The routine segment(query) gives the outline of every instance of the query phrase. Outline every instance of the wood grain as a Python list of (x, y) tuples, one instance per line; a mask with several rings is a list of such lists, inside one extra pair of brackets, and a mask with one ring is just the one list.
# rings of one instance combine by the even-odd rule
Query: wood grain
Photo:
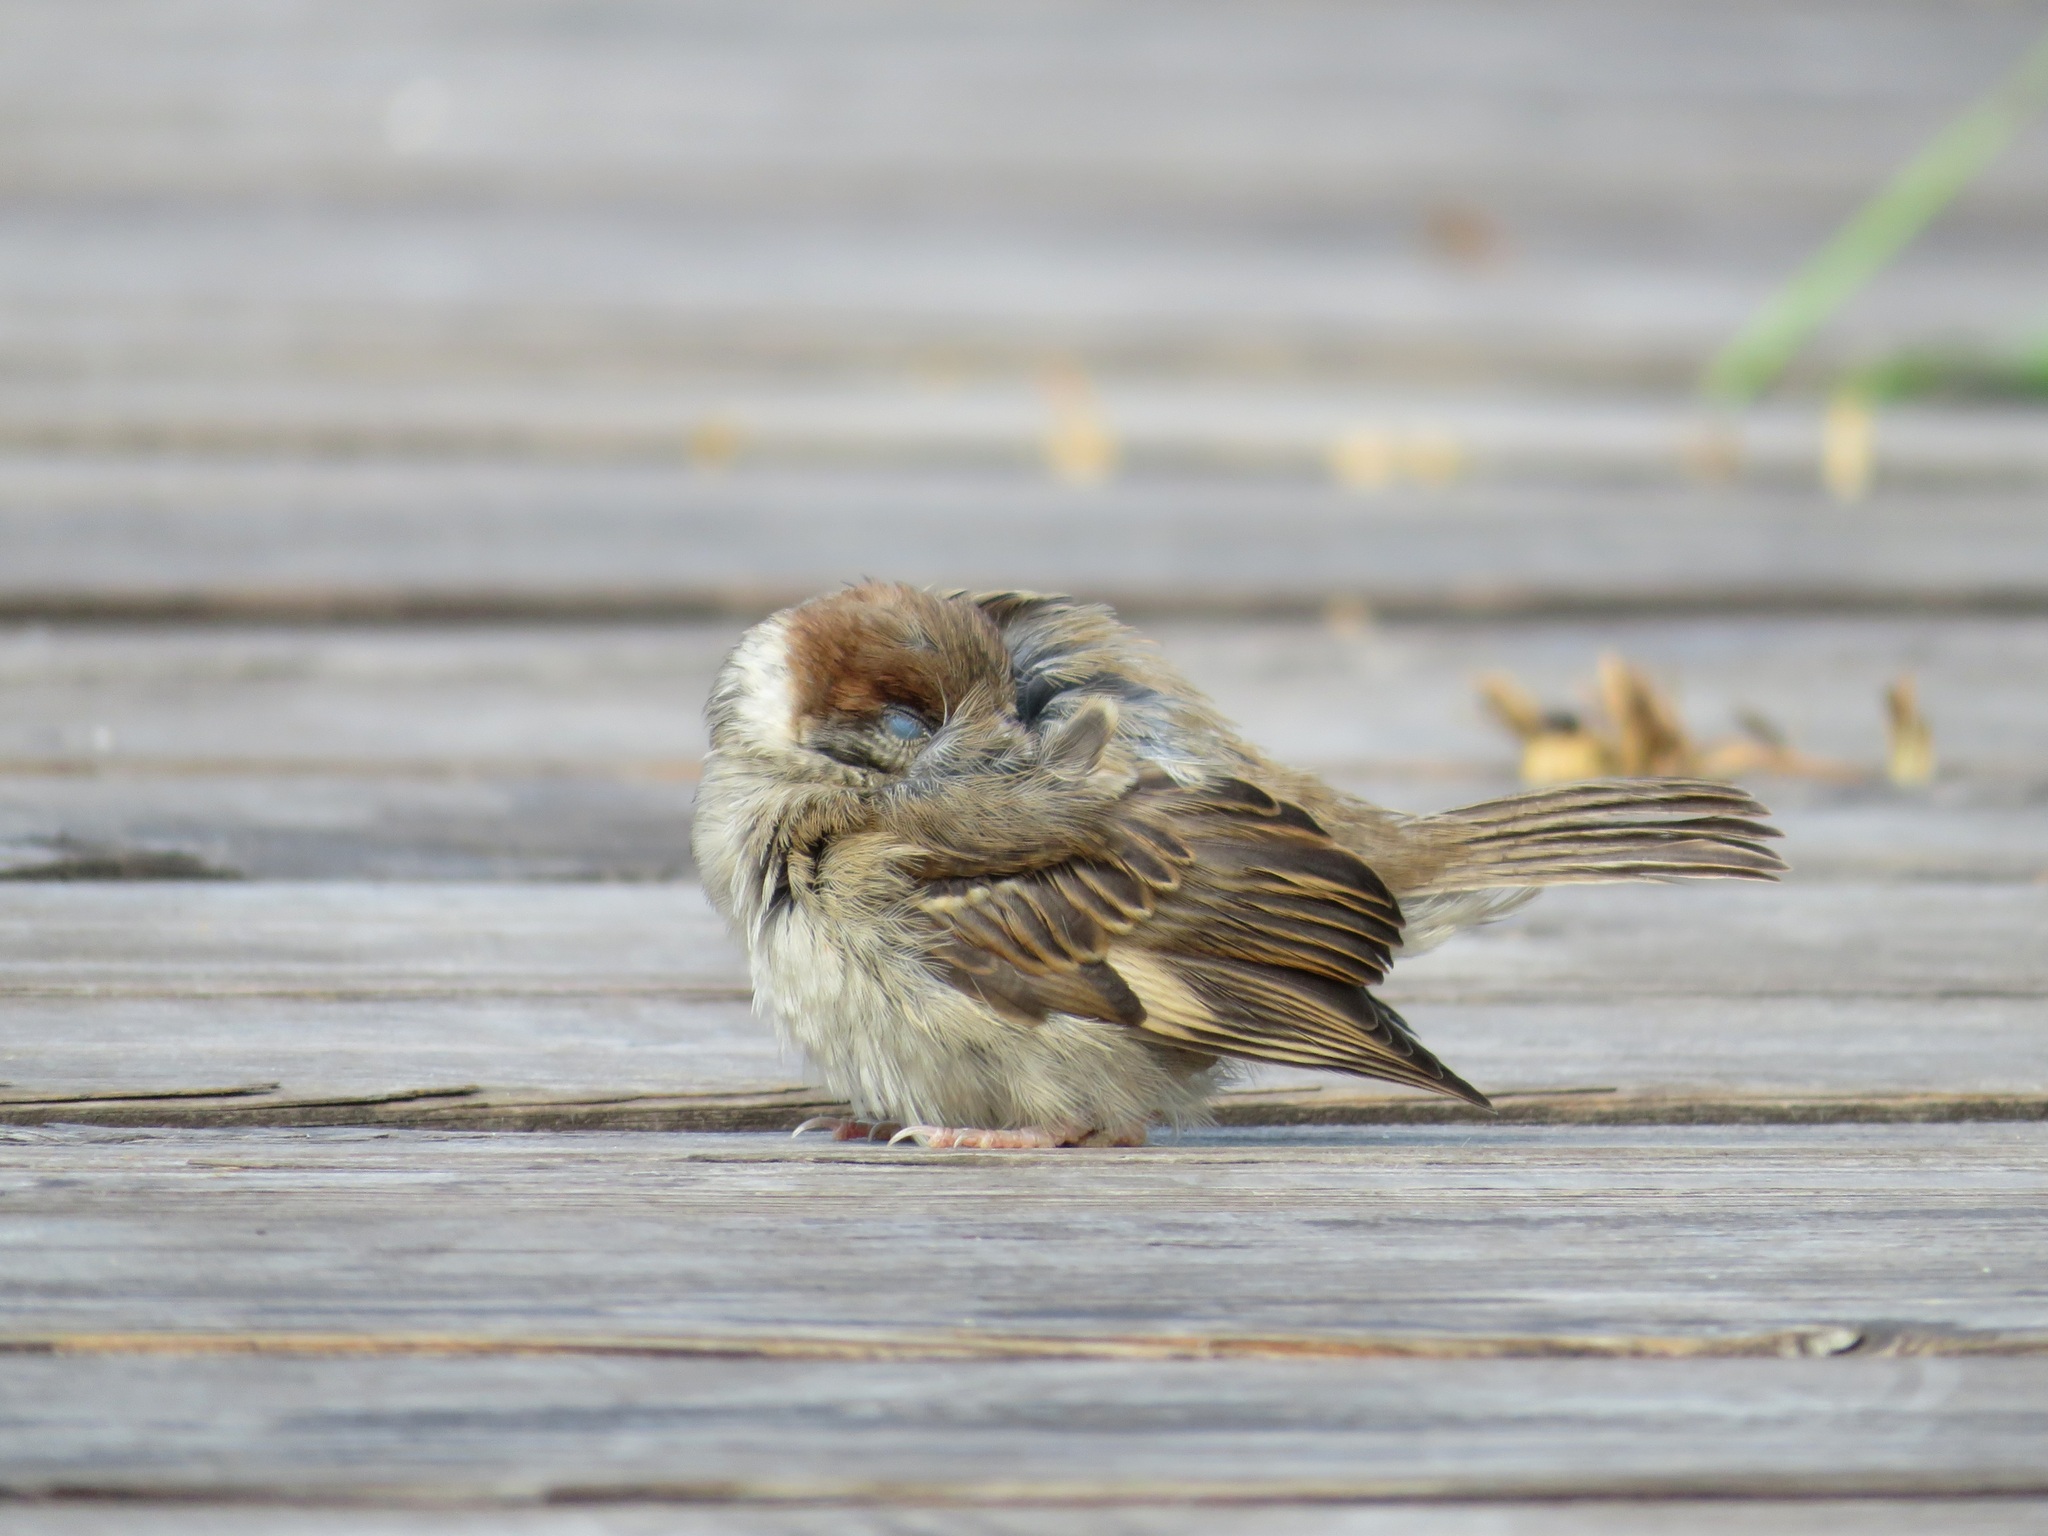
[[(756, 1097), (797, 1084), (802, 1072), (747, 1009), (745, 974), (695, 887), (320, 884), (24, 885), (0, 889), (0, 1075), (13, 1099), (278, 1082), (279, 1099), (236, 1106), (47, 1104), (0, 1110), (7, 1119), (217, 1117), (241, 1124), (284, 1103), (275, 1114), (507, 1126), (789, 1124), (803, 1114)], [(2048, 1076), (2039, 1030), (2041, 901), (2034, 886), (1839, 884), (1728, 892), (1582, 889), (1550, 893), (1533, 911), (1398, 967), (1389, 992), (1435, 1049), (1503, 1101), (1505, 1113), (1560, 1119), (1816, 1118), (2034, 1114)], [(1326, 1077), (1272, 1069), (1250, 1083), (1289, 1097), (1239, 1100), (1228, 1113), (1278, 1121), (1418, 1116), (1438, 1111)], [(497, 1092), (480, 1101), (337, 1109), (334, 1102), (478, 1084)], [(1513, 1095), (1611, 1089), (1568, 1104)]]
[[(1270, 367), (1275, 353), (1467, 377), (1502, 370), (1691, 384), (1698, 362), (1845, 213), (2005, 66), (2033, 26), (2021, 13), (1942, 14), (1830, 4), (1799, 14), (1557, 3), (1505, 15), (1485, 6), (1077, 13), (1062, 5), (1008, 4), (973, 17), (917, 5), (880, 24), (826, 7), (619, 7), (566, 36), (544, 9), (367, 8), (347, 18), (260, 17), (228, 3), (114, 13), (149, 69), (105, 59), (97, 29), (37, 11), (9, 23), (6, 87), (19, 125), (0, 164), (9, 209), (14, 350), (60, 368), (246, 353), (401, 371), (425, 352), (602, 366), (727, 348), (755, 361), (912, 357), (947, 345), (1033, 367), (1059, 349)], [(1900, 272), (1820, 339), (1823, 368), (1914, 339), (2004, 339), (2032, 300), (2041, 147), (2023, 139)]]
[[(695, 784), (593, 770), (535, 776), (493, 765), (433, 765), (433, 770), (277, 771), (268, 772), (240, 764), (205, 773), (162, 773), (158, 767), (78, 776), (0, 776), (0, 878), (14, 881), (231, 878), (267, 880), (658, 881), (687, 877), (693, 870), (687, 839)], [(1978, 830), (1986, 814), (1965, 810), (1952, 837), (1956, 852), (1935, 854), (1945, 867), (2004, 873), (2026, 858), (2024, 832), (1999, 857)]]
[(504, 1341), (688, 1337), (947, 1340), (1286, 1339), (1476, 1339), (1661, 1338), (1723, 1340), (1801, 1328), (1849, 1328), (1879, 1351), (1893, 1337), (2037, 1341), (2048, 1322), (2039, 1287), (2045, 1132), (2037, 1125), (1669, 1128), (1443, 1127), (1215, 1131), (1127, 1154), (959, 1155), (744, 1135), (448, 1135), (401, 1131), (192, 1131), (9, 1129), (0, 1143), (13, 1280), (0, 1321), (11, 1336), (145, 1332), (471, 1335)]
[[(707, 745), (700, 714), (717, 668), (744, 625), (733, 620), (670, 625), (404, 626), (390, 628), (66, 627), (0, 631), (0, 760), (15, 776), (35, 770), (319, 774), (578, 774), (647, 781), (686, 776)], [(2048, 664), (2048, 621), (2033, 619), (1667, 618), (1589, 622), (1335, 625), (1318, 622), (1143, 622), (1139, 626), (1252, 737), (1281, 759), (1319, 768), (1480, 776), (1513, 771), (1515, 744), (1482, 714), (1472, 683), (1481, 672), (1509, 668), (1550, 705), (1584, 709), (1600, 655), (1613, 650), (1635, 659), (1665, 686), (1702, 739), (1733, 734), (1741, 708), (1765, 715), (1802, 748), (1874, 770), (1883, 761), (1882, 689), (1901, 672), (1913, 671), (1951, 774), (2034, 784), (2048, 755), (2048, 718), (2029, 679)]]
[[(2040, 1367), (1997, 1352), (2048, 1333), (2034, 1274), (2047, 1165), (2037, 1128), (1985, 1127), (1234, 1134), (1138, 1153), (946, 1157), (730, 1137), (425, 1137), (400, 1133), (11, 1132), (0, 1150), (16, 1285), (3, 1314), (14, 1337), (77, 1336), (85, 1353), (9, 1356), (9, 1381), (40, 1404), (0, 1457), (8, 1489), (352, 1498), (830, 1499), (939, 1501), (1370, 1498), (2022, 1491), (2039, 1482)], [(1863, 1335), (1862, 1350), (1799, 1360), (1459, 1359), (1511, 1334), (1539, 1353), (1588, 1334), (1669, 1336), (1740, 1349), (1739, 1334), (1823, 1324)], [(135, 1329), (248, 1332), (328, 1335), (282, 1355), (149, 1343)], [(1251, 1342), (1248, 1359), (1166, 1359), (1190, 1334)], [(724, 1334), (738, 1359), (660, 1343)], [(420, 1349), (404, 1341), (423, 1329), (473, 1337)], [(1390, 1359), (1364, 1335), (1440, 1358)], [(1955, 1358), (1889, 1354), (1917, 1338)], [(1274, 1358), (1284, 1337), (1318, 1358)], [(1029, 1349), (1084, 1358), (985, 1358)]]
[(247, 1498), (281, 1494), (372, 1502), (442, 1498), (578, 1504), (633, 1497), (679, 1503), (900, 1502), (1052, 1506), (1125, 1500), (1224, 1502), (1701, 1495), (2041, 1494), (2037, 1444), (2046, 1411), (2039, 1366), (2023, 1361), (1699, 1362), (1683, 1368), (1626, 1362), (1379, 1362), (1347, 1368), (1258, 1363), (837, 1366), (748, 1362), (332, 1361), (281, 1370), (264, 1362), (147, 1360), (18, 1361), (18, 1380), (42, 1410), (7, 1458), (9, 1492)]
[[(802, 1081), (803, 1073), (744, 1002), (619, 995), (455, 995), (11, 998), (0, 1058), (0, 1101), (116, 1093), (159, 1095), (204, 1087), (276, 1082), (278, 1104), (322, 1103), (473, 1085), (490, 1091), (460, 1102), (358, 1109), (383, 1124), (408, 1117), (474, 1125), (645, 1124), (680, 1130), (718, 1124), (789, 1125), (811, 1112), (771, 1107), (773, 1118), (741, 1118), (736, 1106)], [(1770, 1112), (1789, 1119), (1855, 1111), (1872, 1118), (1909, 1112), (2023, 1114), (2048, 1091), (2035, 999), (1960, 999), (1938, 1003), (1938, 1028), (1923, 998), (1770, 999), (1733, 1006), (1724, 999), (1639, 999), (1624, 1002), (1526, 1001), (1410, 1006), (1409, 1017), (1427, 1041), (1497, 1098), (1502, 1115), (1594, 1120), (1619, 1114), (1657, 1120)], [(1248, 1074), (1245, 1100), (1223, 1098), (1219, 1113), (1273, 1120), (1463, 1118), (1457, 1105), (1414, 1095), (1386, 1096), (1371, 1085), (1274, 1068)], [(105, 1106), (79, 1099), (22, 1111), (0, 1102), (0, 1119), (145, 1121), (211, 1115), (244, 1124), (272, 1111), (265, 1104)]]
[[(1912, 143), (2028, 36), (2023, 17), (1868, 13), (1845, 4), (1819, 5), (1800, 26), (1769, 10), (1539, 5), (1505, 18), (1479, 8), (1309, 6), (1277, 17), (1229, 6), (1186, 17), (1156, 5), (1103, 16), (1042, 4), (1000, 4), (968, 17), (931, 3), (903, 7), (893, 26), (811, 4), (777, 3), (738, 16), (710, 6), (623, 5), (567, 35), (544, 6), (365, 6), (345, 16), (248, 16), (225, 3), (166, 13), (135, 3), (116, 11), (162, 66), (142, 93), (87, 22), (60, 11), (24, 14), (11, 27), (10, 66), (22, 113), (46, 129), (10, 146), (15, 176), (105, 174), (113, 186), (307, 186), (306, 172), (353, 170), (334, 190), (361, 192), (373, 173), (395, 191), (420, 172), (376, 132), (390, 80), (435, 48), (468, 62), (474, 113), (460, 144), (470, 171), (519, 171), (530, 187), (587, 191), (592, 171), (631, 172), (651, 197), (698, 191), (722, 173), (743, 177), (758, 202), (831, 168), (866, 198), (865, 170), (944, 187), (961, 168), (1008, 168), (1008, 190), (1087, 199), (1090, 188), (1200, 169), (1213, 178), (1165, 182), (1186, 197), (1232, 207), (1248, 193), (1286, 202), (1307, 186), (1350, 187), (1373, 173), (1433, 177), (1460, 160), (1477, 160), (1536, 202), (1580, 186), (1683, 201), (1704, 191), (1853, 188), (1887, 165), (1875, 129)], [(1990, 185), (2018, 202), (2041, 146), (2027, 143)], [(805, 114), (788, 110), (784, 93), (823, 74), (834, 85)], [(1639, 84), (1622, 91), (1596, 42), (1623, 53)], [(1474, 15), (1498, 21), (1483, 52), (1469, 46)], [(1157, 45), (1162, 15), (1179, 21), (1172, 49)], [(58, 62), (79, 66), (67, 90), (49, 72)], [(1689, 143), (1677, 124), (1730, 136)], [(1822, 83), (1847, 79), (1861, 87), (1820, 98)], [(1276, 167), (1297, 179), (1261, 182)]]
[[(0, 445), (14, 454), (104, 462), (177, 456), (187, 485), (205, 484), (209, 468), (287, 456), (308, 467), (367, 460), (795, 470), (1054, 473), (1061, 398), (1027, 371), (935, 382), (887, 372), (852, 376), (817, 369), (790, 377), (512, 378), (217, 377), (217, 372), (0, 380)], [(1827, 408), (1822, 401), (1765, 404), (1725, 421), (1686, 396), (1584, 400), (1522, 388), (1510, 393), (1383, 387), (1293, 376), (1265, 379), (1110, 376), (1088, 387), (1086, 416), (1113, 444), (1115, 471), (1142, 479), (1192, 476), (1316, 485), (1338, 477), (1364, 494), (1406, 484), (1677, 486), (1720, 478), (1783, 491), (1819, 488)], [(1888, 490), (1922, 494), (2021, 489), (2048, 483), (2048, 442), (2026, 406), (1897, 401), (1871, 417), (1873, 472)], [(1338, 445), (1366, 435), (1376, 468), (1339, 475)]]
[[(338, 882), (248, 885), (229, 883), (0, 887), (0, 989), (13, 998), (616, 996), (743, 998), (746, 981), (738, 954), (697, 886), (358, 885)], [(1466, 933), (1440, 950), (1400, 962), (1387, 993), (1412, 1003), (1593, 1002), (1655, 997), (1987, 999), (2040, 997), (2048, 987), (2048, 958), (2027, 941), (2048, 918), (2048, 890), (2003, 884), (1842, 882), (1743, 888), (1583, 887), (1553, 891), (1512, 921)]]
[[(849, 1116), (848, 1106), (817, 1087), (657, 1090), (489, 1089), (474, 1085), (449, 1085), (370, 1094), (253, 1084), (225, 1088), (33, 1090), (0, 1099), (0, 1125), (216, 1129), (350, 1127), (487, 1132), (800, 1132), (821, 1118)], [(1498, 1091), (1487, 1110), (1435, 1099), (1266, 1081), (1221, 1096), (1211, 1107), (1210, 1124), (1227, 1127), (1478, 1125), (1633, 1126), (1770, 1125), (1909, 1125), (2048, 1121), (2048, 1093), (2033, 1091), (1722, 1091), (1690, 1085), (1660, 1092), (1575, 1087)], [(892, 1128), (877, 1128), (869, 1139), (884, 1141)]]
[(236, 464), (198, 467), (153, 459), (27, 464), (0, 486), (0, 533), (10, 552), (0, 594), (10, 616), (501, 617), (752, 614), (878, 569), (913, 583), (1077, 591), (1157, 612), (1317, 612), (1333, 598), (1362, 599), (1390, 614), (1649, 613), (1706, 609), (2009, 609), (2039, 614), (2048, 576), (2034, 497), (2021, 492), (1942, 495), (1939, 516), (1906, 492), (1843, 508), (1812, 492), (1774, 489), (1476, 486), (1364, 496), (1310, 483), (1166, 475), (1076, 489), (1035, 474), (844, 473), (496, 463)]
[[(699, 707), (737, 622), (661, 626), (61, 629), (16, 631), (0, 644), (0, 873), (15, 878), (187, 877), (445, 879), (652, 879), (688, 873), (686, 824), (703, 737)], [(2048, 869), (2048, 815), (2038, 793), (2048, 722), (2026, 680), (2048, 661), (2048, 629), (2031, 619), (1687, 619), (1563, 623), (1389, 624), (1353, 628), (1301, 622), (1158, 623), (1145, 627), (1256, 741), (1382, 803), (1422, 810), (1510, 791), (1514, 745), (1477, 710), (1472, 679), (1506, 665), (1549, 703), (1578, 704), (1603, 651), (1637, 656), (1669, 689), (1702, 739), (1727, 737), (1743, 709), (1765, 715), (1802, 747), (1870, 774), (1882, 758), (1880, 694), (1892, 677), (1912, 671), (1934, 724), (1944, 777), (1930, 792), (1898, 792), (1878, 782), (1759, 781), (1787, 830), (1799, 876), (2035, 879)]]
[[(1108, 1507), (1065, 1506), (1056, 1511), (1059, 1528), (1085, 1536), (1195, 1536), (1244, 1530), (1249, 1522), (1277, 1536), (1503, 1536), (1602, 1536), (1651, 1528), (1676, 1536), (1725, 1531), (1731, 1518), (1762, 1536), (1801, 1536), (1814, 1531), (1904, 1536), (1934, 1527), (1968, 1536), (2029, 1536), (2039, 1529), (2048, 1501), (2019, 1497), (1906, 1500), (1744, 1498), (1735, 1508), (1725, 1492), (1710, 1500), (1447, 1503), (1390, 1502), (1338, 1505), (1248, 1502), (1217, 1507), (1118, 1500)], [(324, 1507), (295, 1500), (286, 1504), (146, 1503), (126, 1498), (106, 1501), (17, 1502), (8, 1512), (21, 1536), (254, 1536), (275, 1531), (284, 1520), (296, 1536), (686, 1536), (714, 1533), (762, 1536), (1035, 1536), (1049, 1521), (1045, 1507), (941, 1507), (884, 1503), (762, 1509), (728, 1504), (708, 1508), (650, 1501), (587, 1502), (573, 1508), (506, 1505), (458, 1507), (445, 1500), (415, 1508)]]
[[(0, 771), (0, 878), (12, 881), (231, 878), (289, 881), (660, 881), (693, 874), (686, 838), (695, 786), (679, 777), (644, 777), (632, 768), (566, 767), (538, 776), (518, 763), (416, 764), (174, 763), (131, 761), (92, 771)], [(1830, 787), (1763, 778), (1753, 782), (1787, 836), (1798, 879), (2034, 881), (2048, 871), (2048, 809), (2025, 779), (1966, 778), (1959, 772), (1931, 792), (1899, 791), (1877, 784)], [(1452, 761), (1332, 768), (1331, 780), (1378, 803), (1424, 810), (1513, 792), (1518, 784), (1498, 767)]]

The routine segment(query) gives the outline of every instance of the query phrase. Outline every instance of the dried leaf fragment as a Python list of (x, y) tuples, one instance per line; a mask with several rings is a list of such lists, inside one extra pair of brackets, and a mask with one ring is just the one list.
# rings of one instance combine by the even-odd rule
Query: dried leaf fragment
[(1936, 763), (1931, 726), (1919, 709), (1916, 680), (1908, 673), (1894, 680), (1886, 691), (1887, 725), (1886, 775), (1893, 784), (1903, 787), (1919, 787), (1930, 783), (1935, 775)]

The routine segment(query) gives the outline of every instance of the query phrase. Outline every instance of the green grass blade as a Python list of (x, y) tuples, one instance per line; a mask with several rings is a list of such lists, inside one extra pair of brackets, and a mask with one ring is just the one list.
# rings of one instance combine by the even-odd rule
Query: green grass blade
[(1705, 377), (1706, 393), (1718, 400), (1737, 405), (1753, 400), (1775, 381), (1813, 332), (1897, 255), (1998, 154), (2048, 100), (2048, 32), (2044, 34), (2008, 74), (1913, 157), (1762, 308), (1712, 362)]

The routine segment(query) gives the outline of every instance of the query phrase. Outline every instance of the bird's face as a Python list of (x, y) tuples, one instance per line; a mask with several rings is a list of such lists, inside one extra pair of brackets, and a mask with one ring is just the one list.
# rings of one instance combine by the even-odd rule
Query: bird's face
[(896, 787), (1020, 764), (1032, 754), (1029, 736), (1016, 714), (1010, 657), (992, 623), (975, 605), (891, 584), (871, 583), (819, 598), (771, 618), (749, 632), (726, 666), (710, 706), (714, 750), (740, 756), (792, 784), (835, 785), (857, 794), (882, 794)]

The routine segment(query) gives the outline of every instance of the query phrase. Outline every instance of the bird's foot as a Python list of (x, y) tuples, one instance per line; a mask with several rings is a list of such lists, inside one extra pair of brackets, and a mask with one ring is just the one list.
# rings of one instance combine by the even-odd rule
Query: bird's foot
[(1060, 1125), (997, 1129), (911, 1125), (898, 1130), (889, 1138), (891, 1146), (907, 1139), (927, 1148), (944, 1149), (1016, 1150), (1090, 1146), (1131, 1147), (1144, 1145), (1148, 1136), (1144, 1126), (1112, 1130)]
[(829, 1131), (833, 1141), (874, 1140), (898, 1129), (890, 1122), (864, 1122), (850, 1118), (831, 1116), (815, 1116), (804, 1121), (792, 1131), (792, 1137), (798, 1137), (815, 1130)]

